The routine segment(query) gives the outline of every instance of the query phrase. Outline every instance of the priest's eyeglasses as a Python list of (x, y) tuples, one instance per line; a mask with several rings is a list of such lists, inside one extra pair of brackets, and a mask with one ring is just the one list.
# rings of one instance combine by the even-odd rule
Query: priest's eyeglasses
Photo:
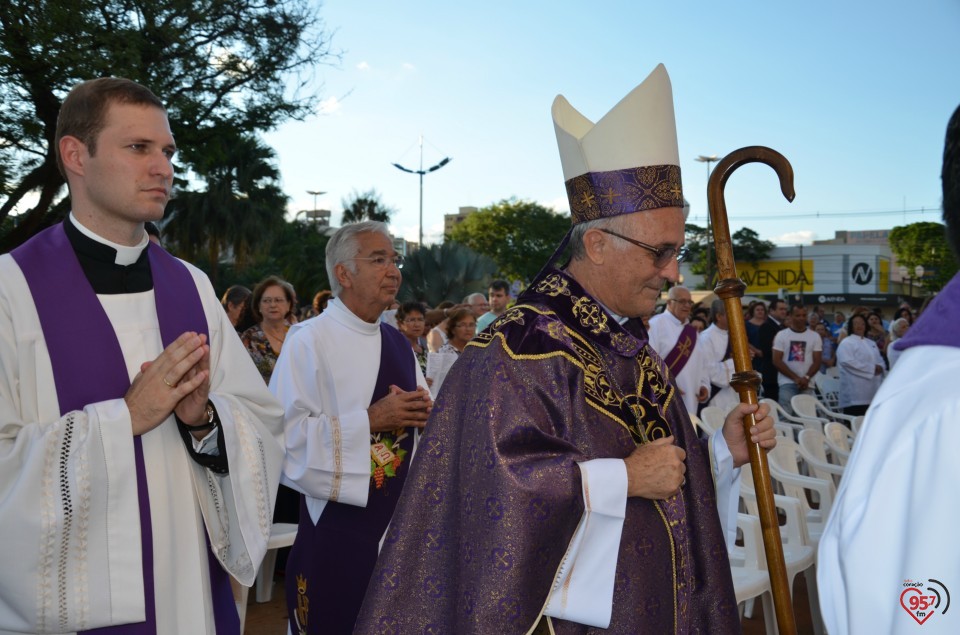
[(601, 228), (596, 228), (605, 233), (615, 236), (644, 249), (654, 254), (654, 265), (658, 268), (663, 268), (667, 266), (674, 260), (678, 263), (682, 262), (689, 256), (689, 251), (684, 245), (678, 248), (670, 246), (659, 248), (636, 240), (607, 229)]
[(398, 268), (396, 269), (402, 269), (404, 265), (404, 257), (400, 255), (396, 255), (392, 257), (383, 256), (363, 257), (355, 257), (350, 259), (357, 260), (362, 260), (369, 261), (376, 267), (380, 269), (387, 268), (388, 264), (392, 264)]

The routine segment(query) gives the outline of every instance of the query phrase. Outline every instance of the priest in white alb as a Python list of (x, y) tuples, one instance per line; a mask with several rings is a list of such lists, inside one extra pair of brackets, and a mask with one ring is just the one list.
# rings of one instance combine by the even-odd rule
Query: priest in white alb
[(106, 78), (80, 83), (68, 94), (59, 115), (56, 137), (58, 161), (69, 186), (72, 211), (68, 218), (0, 258), (0, 560), (0, 634), (94, 632), (107, 635), (207, 633), (238, 635), (241, 629), (227, 574), (250, 586), (265, 552), (282, 455), (281, 411), (256, 372), (204, 275), (147, 240), (143, 222), (160, 219), (172, 189), (174, 142), (163, 105), (151, 91), (129, 80)]

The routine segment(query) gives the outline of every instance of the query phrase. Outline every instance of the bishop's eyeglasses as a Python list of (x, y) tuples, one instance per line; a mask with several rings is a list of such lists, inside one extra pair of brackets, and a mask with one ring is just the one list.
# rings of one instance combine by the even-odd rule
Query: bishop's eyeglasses
[(658, 268), (663, 268), (669, 265), (674, 259), (679, 263), (684, 261), (689, 256), (689, 251), (684, 245), (678, 248), (670, 246), (660, 248), (644, 243), (610, 230), (602, 228), (596, 228), (605, 233), (615, 236), (644, 249), (654, 254), (654, 265)]

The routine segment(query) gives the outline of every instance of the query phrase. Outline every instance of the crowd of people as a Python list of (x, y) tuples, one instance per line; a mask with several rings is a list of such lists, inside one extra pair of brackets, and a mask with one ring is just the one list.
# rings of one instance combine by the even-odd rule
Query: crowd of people
[[(595, 125), (557, 96), (553, 116), (573, 225), (544, 268), (510, 308), (510, 287), (502, 280), (452, 306), (396, 305), (403, 263), (383, 222), (348, 223), (331, 237), (324, 254), (330, 286), (300, 315), (292, 285), (272, 275), (250, 290), (231, 287), (219, 305), (207, 277), (148, 239), (145, 222), (160, 219), (172, 191), (175, 145), (164, 106), (150, 90), (129, 80), (104, 77), (72, 88), (58, 116), (55, 151), (70, 191), (71, 213), (0, 260), (0, 508), (6, 547), (0, 578), (0, 632), (211, 633), (239, 635), (241, 628), (230, 579), (250, 587), (270, 542), (272, 510), (283, 511), (281, 483), (289, 489), (299, 528), (284, 570), (291, 633), (436, 633), (739, 632), (740, 622), (728, 555), (735, 541), (741, 467), (748, 463), (750, 446), (770, 451), (778, 442), (767, 404), (727, 404), (720, 428), (702, 437), (689, 416), (730, 391), (729, 321), (724, 303), (715, 299), (705, 314), (679, 282), (686, 222), (670, 81), (662, 64)], [(830, 632), (889, 632), (901, 581), (936, 575), (951, 585), (953, 505), (930, 506), (918, 486), (935, 501), (949, 500), (958, 477), (951, 443), (958, 406), (950, 383), (960, 341), (949, 320), (960, 305), (960, 278), (955, 278), (918, 320), (900, 310), (891, 324), (866, 309), (825, 322), (823, 314), (777, 300), (744, 308), (765, 395), (781, 399), (807, 391), (826, 363), (839, 367), (845, 409), (870, 409), (821, 544), (820, 594)], [(960, 241), (960, 110), (951, 122), (944, 165), (944, 208), (954, 249)], [(454, 360), (438, 395), (430, 384), (431, 354)], [(903, 379), (873, 391), (892, 359)], [(927, 394), (930, 404), (920, 415), (904, 394)], [(665, 285), (670, 287), (663, 314), (651, 316)], [(893, 453), (891, 438), (908, 447)]]
[[(774, 399), (788, 412), (792, 412), (791, 399), (796, 394), (816, 394), (817, 375), (833, 374), (841, 380), (837, 395), (840, 409), (846, 414), (863, 415), (885, 375), (897, 360), (899, 352), (889, 345), (905, 335), (915, 319), (914, 311), (906, 304), (897, 308), (888, 323), (880, 310), (859, 306), (852, 308), (849, 319), (839, 310), (829, 318), (823, 306), (815, 306), (809, 309), (799, 304), (789, 305), (781, 298), (770, 301), (752, 300), (743, 308), (745, 328), (754, 369), (764, 377), (760, 396)], [(731, 390), (726, 390), (734, 370), (727, 334), (728, 328), (723, 304), (718, 299), (711, 305), (692, 302), (690, 291), (678, 285), (670, 289), (662, 312), (649, 319), (651, 347), (667, 360), (675, 374), (689, 412), (696, 415), (707, 405), (730, 407), (739, 397)]]

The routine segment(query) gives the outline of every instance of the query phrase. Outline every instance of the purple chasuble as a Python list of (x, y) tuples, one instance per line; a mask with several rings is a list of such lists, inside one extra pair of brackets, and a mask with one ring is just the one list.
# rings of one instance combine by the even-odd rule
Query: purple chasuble
[(678, 376), (689, 360), (697, 343), (697, 332), (695, 328), (688, 323), (682, 329), (679, 335), (676, 343), (672, 350), (665, 356), (664, 361), (674, 376)]
[[(663, 362), (648, 345), (646, 332), (638, 319), (619, 324), (565, 272), (546, 269), (503, 316), (472, 340), (451, 370), (436, 401), (375, 568), (356, 626), (356, 633), (488, 635), (524, 635), (541, 622), (541, 610), (585, 507), (578, 463), (599, 458), (624, 458), (645, 441), (671, 435), (687, 453), (686, 484), (679, 495), (663, 501), (629, 497), (620, 541), (612, 603), (611, 633), (737, 633), (740, 625), (706, 446), (697, 436)], [(556, 635), (589, 635), (602, 630), (564, 620), (551, 620)]]
[[(330, 501), (326, 504), (315, 526), (306, 507), (305, 497), (301, 494), (299, 530), (288, 559), (285, 575), (286, 596), (291, 630), (295, 635), (347, 635), (351, 633), (378, 555), (379, 542), (389, 524), (406, 478), (414, 433), (405, 428), (399, 438), (394, 432), (371, 436), (371, 476), (366, 508)], [(395, 385), (405, 391), (416, 390), (415, 360), (408, 340), (394, 328), (380, 322), (381, 348), (379, 369), (371, 404), (387, 395), (390, 386)], [(376, 457), (390, 457), (390, 462), (382, 466)], [(383, 471), (387, 466), (394, 476), (387, 478)]]
[[(109, 319), (86, 277), (62, 225), (58, 224), (42, 232), (11, 253), (24, 275), (36, 307), (51, 361), (61, 415), (100, 401), (122, 398), (131, 386), (121, 348)], [(184, 332), (193, 331), (209, 335), (203, 307), (191, 274), (184, 265), (152, 242), (148, 247), (159, 326), (164, 348)], [(135, 436), (134, 445), (139, 503), (146, 615), (145, 622), (95, 629), (83, 632), (107, 635), (156, 635), (156, 624), (151, 515), (141, 436)], [(239, 620), (227, 575), (211, 552), (207, 541), (211, 586), (218, 635), (239, 634)], [(62, 496), (68, 505), (72, 497), (69, 483), (62, 483)], [(96, 362), (95, 381), (91, 381), (91, 360)], [(71, 431), (68, 423), (63, 435), (68, 439)]]

